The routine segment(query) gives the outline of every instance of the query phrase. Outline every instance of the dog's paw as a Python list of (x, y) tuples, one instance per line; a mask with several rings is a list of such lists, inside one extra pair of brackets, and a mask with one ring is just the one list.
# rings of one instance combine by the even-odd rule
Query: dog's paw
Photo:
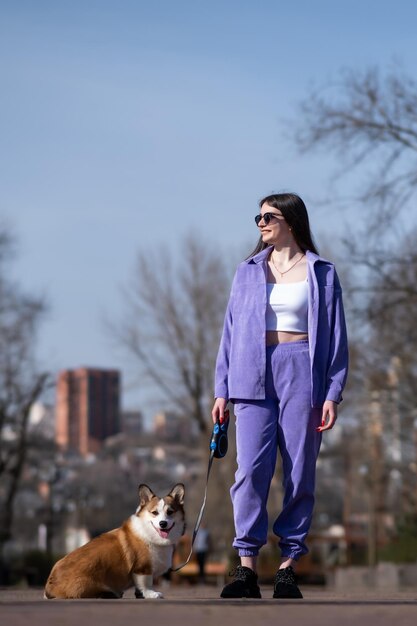
[(143, 597), (146, 599), (161, 599), (163, 598), (163, 594), (159, 592), (152, 590), (148, 589), (146, 590), (142, 590)]

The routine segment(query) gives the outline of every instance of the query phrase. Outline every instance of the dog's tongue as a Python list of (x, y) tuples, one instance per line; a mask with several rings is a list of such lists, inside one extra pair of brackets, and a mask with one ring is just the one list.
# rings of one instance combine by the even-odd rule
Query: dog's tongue
[(155, 530), (160, 536), (160, 537), (165, 539), (168, 538), (170, 532), (175, 525), (175, 523), (173, 523), (170, 528), (162, 529), (160, 527), (153, 524), (152, 525)]

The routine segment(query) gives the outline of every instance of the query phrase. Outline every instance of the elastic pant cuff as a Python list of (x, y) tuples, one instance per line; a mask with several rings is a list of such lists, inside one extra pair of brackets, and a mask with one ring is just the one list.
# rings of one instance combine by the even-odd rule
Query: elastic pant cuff
[(298, 552), (296, 553), (293, 552), (291, 552), (287, 554), (285, 553), (281, 553), (281, 557), (286, 559), (290, 558), (296, 561), (298, 561), (301, 556), (303, 555)]
[(239, 548), (238, 551), (238, 553), (240, 557), (245, 556), (251, 557), (254, 556), (258, 556), (259, 552), (259, 550), (257, 549), (247, 549)]

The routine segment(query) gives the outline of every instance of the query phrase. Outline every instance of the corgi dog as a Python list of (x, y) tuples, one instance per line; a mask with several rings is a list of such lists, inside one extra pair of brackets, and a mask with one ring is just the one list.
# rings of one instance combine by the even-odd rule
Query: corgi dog
[(126, 520), (121, 527), (105, 533), (93, 539), (83, 546), (66, 555), (54, 565), (46, 583), (44, 595), (45, 599), (102, 598), (121, 598), (124, 591), (134, 585), (136, 598), (163, 598), (162, 594), (151, 589), (153, 577), (159, 576), (171, 568), (174, 547), (185, 531), (184, 496), (184, 485), (178, 482), (166, 497), (160, 498), (145, 484), (139, 485), (139, 505), (135, 513)]

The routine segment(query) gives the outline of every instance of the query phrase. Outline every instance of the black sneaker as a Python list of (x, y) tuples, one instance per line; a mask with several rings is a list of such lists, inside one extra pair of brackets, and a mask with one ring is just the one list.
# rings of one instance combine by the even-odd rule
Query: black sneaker
[(258, 577), (256, 573), (251, 569), (244, 566), (239, 565), (229, 574), (235, 578), (231, 583), (227, 584), (223, 589), (220, 596), (222, 598), (262, 598), (260, 589), (257, 583)]
[(303, 598), (303, 597), (296, 583), (295, 573), (291, 565), (283, 569), (279, 569), (275, 576), (274, 585), (274, 591), (273, 598)]

